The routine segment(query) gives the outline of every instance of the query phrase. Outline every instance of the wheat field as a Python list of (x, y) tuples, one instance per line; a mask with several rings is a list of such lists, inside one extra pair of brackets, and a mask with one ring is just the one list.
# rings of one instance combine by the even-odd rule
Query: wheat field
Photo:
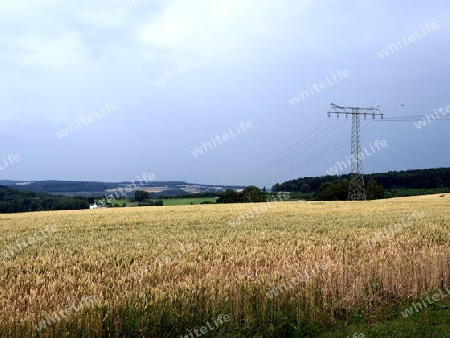
[[(48, 212), (0, 215), (0, 331), (2, 337), (176, 337), (193, 335), (193, 330), (209, 323), (219, 336), (274, 336), (284, 320), (332, 322), (347, 316), (353, 311), (369, 313), (389, 304), (407, 304), (425, 293), (450, 284), (450, 196), (434, 195), (420, 197), (361, 202), (277, 202), (233, 228), (228, 224), (250, 210), (254, 205), (248, 204), (126, 208)], [(220, 314), (229, 316), (229, 321), (218, 320)]]

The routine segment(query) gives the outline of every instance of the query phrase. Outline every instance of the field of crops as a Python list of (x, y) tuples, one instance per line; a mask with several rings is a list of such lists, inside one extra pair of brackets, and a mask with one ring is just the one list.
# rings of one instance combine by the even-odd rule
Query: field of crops
[[(362, 202), (290, 202), (226, 205), (201, 205), (164, 207), (121, 208), (0, 215), (0, 336), (85, 337), (133, 337), (266, 336), (287, 335), (287, 323), (301, 324), (316, 322), (329, 325), (358, 313), (369, 315), (390, 304), (405, 306), (428, 292), (450, 285), (450, 196), (429, 196)], [(232, 226), (228, 223), (240, 218), (240, 224)], [(249, 213), (257, 205), (258, 212)]]

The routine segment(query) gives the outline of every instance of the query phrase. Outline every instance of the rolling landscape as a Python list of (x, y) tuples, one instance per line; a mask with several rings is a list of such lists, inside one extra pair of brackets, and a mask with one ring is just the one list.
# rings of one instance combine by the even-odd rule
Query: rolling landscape
[(77, 0), (0, 1), (0, 334), (0, 338), (380, 338), (450, 338), (450, 160), (449, 155), (450, 87), (450, 5), (447, 1), (327, 0), (206, 1), (202, 0)]
[(31, 182), (13, 181), (0, 181), (0, 185), (20, 190), (71, 197), (77, 196), (90, 197), (97, 197), (109, 194), (113, 194), (121, 188), (135, 184), (133, 188), (133, 192), (125, 192), (122, 197), (134, 196), (134, 191), (140, 189), (148, 192), (153, 196), (169, 196), (187, 194), (196, 194), (208, 192), (218, 194), (228, 189), (242, 189), (246, 186), (218, 186), (195, 184), (179, 181), (157, 182), (144, 182), (141, 184), (137, 182), (100, 182), (78, 181), (35, 181)]

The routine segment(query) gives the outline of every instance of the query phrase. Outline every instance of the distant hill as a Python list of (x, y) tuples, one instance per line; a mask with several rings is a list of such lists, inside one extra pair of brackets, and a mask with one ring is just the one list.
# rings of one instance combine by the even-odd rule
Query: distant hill
[(63, 197), (46, 194), (42, 194), (30, 191), (23, 191), (0, 185), (0, 213), (13, 213), (38, 211), (61, 210), (70, 210), (89, 209), (89, 202), (87, 198), (83, 197)]
[[(77, 196), (90, 197), (99, 197), (106, 194), (110, 194), (130, 186), (135, 190), (144, 190), (149, 192), (152, 197), (168, 196), (197, 193), (211, 192), (215, 192), (219, 193), (223, 192), (227, 189), (242, 189), (246, 187), (239, 186), (205, 185), (188, 183), (183, 181), (162, 181), (156, 182), (134, 181), (134, 187), (132, 182), (106, 182), (84, 181), (56, 181), (52, 180), (46, 181), (22, 181), (2, 180), (0, 184), (1, 185), (24, 191), (32, 191), (37, 193), (59, 195), (71, 197)], [(134, 191), (127, 193), (127, 196), (134, 197)]]
[[(364, 178), (366, 182), (373, 179), (385, 189), (435, 189), (450, 188), (450, 168), (437, 168), (433, 169), (420, 169), (401, 171), (390, 171), (386, 173), (379, 173), (365, 174)], [(321, 183), (332, 182), (344, 179), (350, 179), (350, 174), (345, 175), (313, 177), (304, 177), (276, 184), (272, 187), (272, 191), (276, 192), (281, 191), (312, 193), (319, 189)]]

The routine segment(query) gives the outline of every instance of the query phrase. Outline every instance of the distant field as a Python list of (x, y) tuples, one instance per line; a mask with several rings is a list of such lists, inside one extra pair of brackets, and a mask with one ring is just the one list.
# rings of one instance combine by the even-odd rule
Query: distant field
[[(450, 331), (450, 296), (404, 318), (400, 313), (431, 293), (450, 285), (450, 195), (427, 196), (362, 202), (296, 202), (165, 207), (119, 208), (92, 210), (45, 212), (0, 215), (0, 337), (175, 337), (195, 335), (193, 330), (209, 330), (201, 337), (346, 337), (361, 333), (368, 337), (446, 337)], [(232, 228), (228, 222), (240, 220), (240, 224)], [(54, 225), (53, 231), (45, 230), (47, 225)]]
[[(127, 205), (125, 204), (130, 203), (125, 199), (115, 199), (110, 201), (111, 205), (115, 206), (119, 206), (120, 208), (123, 204)], [(133, 202), (129, 204), (135, 205), (135, 203)]]
[(193, 205), (200, 204), (205, 201), (216, 203), (217, 198), (213, 197), (206, 197), (204, 198), (191, 198), (163, 199), (163, 202), (164, 206), (186, 205)]
[[(166, 199), (162, 199), (163, 201), (164, 206), (189, 205), (195, 205), (200, 204), (205, 201), (214, 202), (218, 199), (214, 197), (205, 197), (203, 198), (188, 198)], [(111, 205), (122, 207), (123, 204), (128, 204), (127, 200), (123, 199), (116, 199), (111, 201)], [(137, 205), (136, 204), (136, 203), (132, 201), (131, 206)], [(153, 200), (159, 200), (157, 198)]]

